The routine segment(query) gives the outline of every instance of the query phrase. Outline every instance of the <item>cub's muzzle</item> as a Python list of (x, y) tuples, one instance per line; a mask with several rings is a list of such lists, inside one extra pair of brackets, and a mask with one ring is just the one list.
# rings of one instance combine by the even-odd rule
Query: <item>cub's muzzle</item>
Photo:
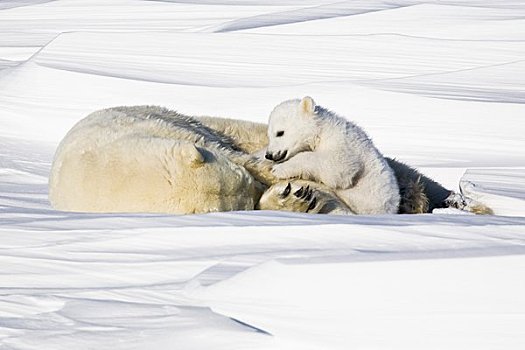
[(265, 154), (265, 158), (269, 160), (272, 160), (276, 162), (279, 162), (285, 159), (287, 154), (287, 152), (286, 150), (282, 152), (280, 151), (276, 153), (272, 153), (268, 152)]

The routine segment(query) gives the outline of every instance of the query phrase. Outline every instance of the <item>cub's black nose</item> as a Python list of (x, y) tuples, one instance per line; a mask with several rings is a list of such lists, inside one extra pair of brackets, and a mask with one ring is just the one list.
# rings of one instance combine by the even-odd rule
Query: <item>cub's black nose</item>
[(273, 158), (272, 154), (267, 152), (265, 155), (265, 158), (269, 160), (273, 160)]
[(276, 162), (280, 162), (280, 161), (284, 160), (287, 154), (287, 153), (286, 149), (284, 152), (278, 152), (274, 157), (273, 155), (273, 160)]

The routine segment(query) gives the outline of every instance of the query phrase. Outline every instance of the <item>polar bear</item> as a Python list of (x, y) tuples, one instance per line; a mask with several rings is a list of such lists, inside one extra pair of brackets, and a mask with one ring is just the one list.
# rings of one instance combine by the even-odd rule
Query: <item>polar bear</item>
[[(197, 119), (156, 106), (134, 106), (109, 108), (92, 113), (73, 127), (58, 147), (52, 167), (49, 183), (49, 198), (53, 207), (60, 210), (95, 212), (153, 212), (181, 214), (236, 210), (253, 210), (264, 188), (261, 183), (270, 183), (270, 162), (261, 160), (249, 155), (258, 145), (266, 142), (265, 127), (255, 124), (238, 122), (235, 129), (224, 119), (202, 118), (202, 122)], [(259, 142), (256, 135), (263, 135)], [(234, 137), (244, 141), (237, 142)]]
[(299, 178), (324, 184), (334, 192), (355, 214), (398, 214), (401, 196), (398, 184), (394, 172), (386, 160), (363, 130), (355, 124), (316, 104), (310, 96), (302, 99), (287, 100), (276, 106), (269, 116), (268, 135), (269, 143), (267, 149), (266, 158), (278, 163), (273, 166), (272, 173), (279, 179)]

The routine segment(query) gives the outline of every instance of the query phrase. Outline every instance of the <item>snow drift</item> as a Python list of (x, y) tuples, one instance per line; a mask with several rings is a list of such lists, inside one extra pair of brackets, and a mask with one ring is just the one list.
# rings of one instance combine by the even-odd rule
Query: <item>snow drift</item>
[[(518, 1), (271, 1), (164, 1), (27, 0), (2, 2), (0, 9), (0, 309), (0, 349), (83, 349), (111, 347), (117, 349), (338, 349), (359, 348), (392, 349), (523, 349), (525, 314), (523, 273), (525, 248), (525, 139), (524, 102), (525, 5)], [(369, 133), (383, 153), (409, 163), (454, 190), (460, 182), (467, 193), (493, 207), (498, 216), (449, 215), (334, 217), (271, 212), (238, 212), (183, 216), (64, 213), (52, 210), (47, 199), (47, 177), (56, 146), (73, 124), (94, 110), (117, 105), (160, 105), (192, 115), (214, 115), (264, 122), (276, 102), (306, 95), (356, 122)]]

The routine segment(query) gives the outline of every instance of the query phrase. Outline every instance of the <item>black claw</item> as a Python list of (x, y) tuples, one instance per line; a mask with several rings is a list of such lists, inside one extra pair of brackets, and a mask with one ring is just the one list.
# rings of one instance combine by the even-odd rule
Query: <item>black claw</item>
[(313, 209), (314, 209), (317, 203), (317, 200), (315, 196), (310, 203), (310, 204), (307, 210), (305, 211), (308, 212)]
[(286, 197), (290, 194), (291, 190), (291, 183), (289, 182), (284, 191), (282, 194), (282, 197)]
[(313, 190), (310, 189), (307, 193), (305, 197), (303, 198), (307, 201), (310, 201), (311, 197), (312, 199)]
[(304, 188), (302, 187), (300, 188), (295, 192), (294, 191), (294, 195), (300, 199), (303, 194)]
[(301, 197), (302, 199), (306, 199), (305, 198), (308, 194), (310, 190), (309, 185), (308, 185), (304, 191)]

